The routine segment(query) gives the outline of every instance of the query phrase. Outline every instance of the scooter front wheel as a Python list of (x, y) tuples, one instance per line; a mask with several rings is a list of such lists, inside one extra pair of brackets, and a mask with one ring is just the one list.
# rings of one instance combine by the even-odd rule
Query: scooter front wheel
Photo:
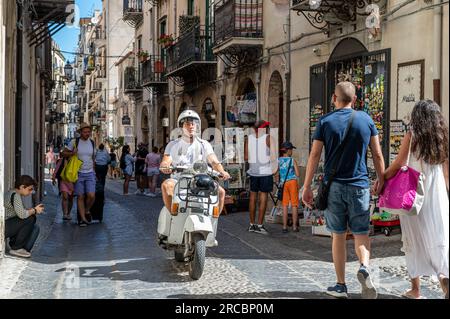
[(193, 234), (194, 247), (193, 256), (189, 264), (189, 274), (192, 279), (197, 280), (201, 278), (204, 268), (206, 252), (206, 247), (205, 238), (200, 234)]

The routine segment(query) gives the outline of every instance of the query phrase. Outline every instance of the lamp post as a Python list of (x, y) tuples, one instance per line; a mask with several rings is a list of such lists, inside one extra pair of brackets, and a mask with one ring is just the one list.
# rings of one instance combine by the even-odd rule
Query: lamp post
[(68, 60), (64, 68), (65, 75), (68, 81), (70, 82), (72, 80), (73, 68), (71, 64), (70, 64)]

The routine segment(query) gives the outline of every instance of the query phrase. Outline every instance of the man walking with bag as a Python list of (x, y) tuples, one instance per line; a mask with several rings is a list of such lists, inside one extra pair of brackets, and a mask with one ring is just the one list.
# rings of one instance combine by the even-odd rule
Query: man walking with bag
[(79, 130), (80, 137), (73, 140), (63, 152), (63, 157), (70, 157), (76, 155), (83, 163), (78, 173), (78, 179), (75, 185), (75, 193), (78, 197), (77, 202), (80, 218), (79, 225), (82, 227), (87, 226), (90, 222), (90, 210), (95, 200), (96, 179), (95, 170), (95, 142), (90, 138), (92, 130), (90, 125), (86, 123), (82, 123)]
[(311, 188), (312, 179), (317, 167), (323, 147), (325, 146), (325, 171), (324, 184), (319, 188), (318, 200), (314, 203), (320, 209), (325, 210), (326, 227), (332, 234), (332, 253), (337, 279), (337, 285), (328, 288), (327, 293), (338, 298), (348, 298), (345, 277), (346, 251), (346, 236), (349, 227), (355, 239), (355, 248), (360, 264), (357, 277), (362, 287), (362, 298), (374, 299), (378, 296), (369, 271), (370, 247), (369, 233), (370, 215), (369, 207), (370, 197), (369, 180), (366, 162), (367, 151), (370, 146), (378, 179), (376, 192), (381, 191), (384, 181), (384, 161), (379, 141), (378, 132), (372, 119), (364, 112), (353, 111), (352, 106), (356, 100), (355, 87), (351, 82), (341, 82), (336, 87), (332, 100), (337, 110), (324, 116), (318, 121), (311, 152), (307, 166), (302, 201), (309, 208), (313, 208), (313, 194)]

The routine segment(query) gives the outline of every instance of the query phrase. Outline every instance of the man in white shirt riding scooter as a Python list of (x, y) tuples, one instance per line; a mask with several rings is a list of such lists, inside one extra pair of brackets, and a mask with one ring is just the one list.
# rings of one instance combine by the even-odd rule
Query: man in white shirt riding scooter
[[(221, 179), (226, 180), (230, 179), (230, 175), (225, 170), (215, 154), (211, 145), (208, 141), (199, 138), (201, 130), (201, 120), (198, 114), (192, 110), (187, 110), (182, 112), (178, 118), (178, 127), (182, 129), (182, 136), (175, 140), (170, 142), (165, 149), (165, 153), (160, 166), (160, 170), (165, 174), (172, 174), (171, 166), (191, 166), (198, 161), (203, 161), (209, 164), (213, 169), (221, 174)], [(171, 211), (171, 207), (173, 194), (176, 183), (176, 175), (172, 175), (172, 178), (163, 182), (162, 189), (163, 201), (168, 210)], [(222, 187), (219, 187), (219, 212), (221, 213), (224, 207), (225, 191)]]

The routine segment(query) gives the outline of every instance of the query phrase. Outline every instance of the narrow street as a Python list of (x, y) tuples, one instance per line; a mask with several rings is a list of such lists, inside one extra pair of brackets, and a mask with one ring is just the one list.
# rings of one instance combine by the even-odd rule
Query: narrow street
[[(0, 263), (0, 273), (7, 275), (0, 283), (0, 298), (85, 298), (89, 299), (106, 298), (331, 298), (323, 292), (335, 281), (333, 265), (331, 261), (331, 243), (329, 238), (312, 236), (310, 227), (302, 227), (300, 233), (282, 234), (280, 225), (268, 223), (269, 236), (247, 232), (248, 213), (235, 213), (220, 217), (218, 236), (219, 246), (208, 250), (204, 274), (200, 280), (194, 281), (189, 278), (187, 266), (174, 260), (173, 253), (162, 250), (156, 243), (157, 217), (162, 204), (161, 198), (151, 198), (133, 195), (127, 197), (121, 196), (122, 182), (108, 179), (104, 220), (102, 224), (93, 224), (83, 229), (75, 224), (75, 208), (72, 212), (72, 223), (62, 222), (59, 200), (50, 183), (46, 182), (47, 195), (45, 199), (46, 213), (39, 218), (41, 233), (30, 261), (7, 256)], [(404, 257), (400, 250), (400, 234), (389, 237), (378, 235), (372, 238), (373, 256), (372, 265), (380, 298), (401, 298), (401, 293), (408, 288)], [(350, 262), (347, 267), (347, 278), (350, 298), (359, 298), (360, 287), (355, 275), (358, 266), (351, 247), (353, 242), (348, 240)], [(424, 281), (423, 295), (429, 298), (443, 298), (436, 283)], [(136, 191), (133, 184), (129, 193)]]

